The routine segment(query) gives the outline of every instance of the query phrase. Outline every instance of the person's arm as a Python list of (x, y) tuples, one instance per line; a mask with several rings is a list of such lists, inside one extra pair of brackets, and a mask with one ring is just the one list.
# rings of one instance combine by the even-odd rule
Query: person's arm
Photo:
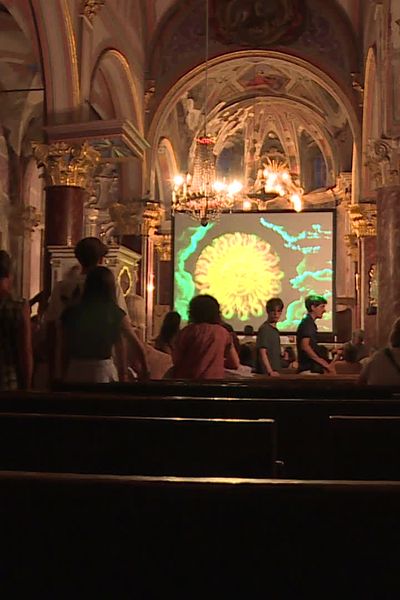
[(279, 372), (278, 372), (273, 369), (269, 360), (268, 353), (266, 348), (259, 348), (258, 351), (260, 361), (263, 365), (266, 372), (269, 376), (279, 377), (280, 376)]
[(118, 376), (120, 382), (124, 382), (128, 381), (128, 369), (127, 352), (125, 340), (121, 334), (115, 344), (115, 353), (116, 365)]
[(121, 329), (124, 336), (132, 346), (133, 350), (141, 365), (141, 377), (146, 378), (150, 377), (150, 371), (147, 359), (144, 345), (139, 339), (133, 329), (126, 314), (121, 321)]
[(302, 350), (315, 362), (321, 365), (328, 373), (332, 374), (336, 373), (334, 366), (322, 358), (312, 349), (311, 344), (311, 340), (308, 336), (301, 339), (300, 344)]
[(240, 365), (240, 360), (237, 352), (234, 346), (233, 342), (232, 342), (227, 345), (225, 352), (225, 368), (230, 369), (238, 369)]
[(33, 364), (32, 341), (31, 332), (30, 313), (28, 304), (24, 303), (22, 310), (22, 317), (20, 322), (18, 346), (18, 353), (20, 366), (21, 382), (22, 389), (28, 389), (31, 387), (33, 368)]

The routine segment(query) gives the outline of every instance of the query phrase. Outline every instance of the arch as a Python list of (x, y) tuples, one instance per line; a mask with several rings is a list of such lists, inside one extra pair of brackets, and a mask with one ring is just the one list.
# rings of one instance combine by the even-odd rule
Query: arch
[(71, 118), (71, 114), (78, 110), (80, 102), (80, 91), (76, 42), (70, 10), (67, 0), (60, 0), (60, 2), (49, 2), (45, 0), (33, 0), (31, 4), (35, 27), (39, 43), (45, 89), (45, 100), (47, 113), (52, 121), (61, 122)]
[[(116, 117), (122, 119), (130, 119), (143, 135), (144, 126), (142, 112), (142, 105), (138, 91), (139, 86), (130, 67), (128, 60), (121, 52), (114, 48), (107, 48), (99, 55), (93, 69), (92, 73), (90, 89), (90, 96), (92, 96), (94, 86), (102, 74), (103, 78), (102, 86), (106, 85), (112, 101)], [(118, 89), (118, 93), (114, 92)]]
[[(358, 193), (360, 173), (359, 168), (359, 161), (361, 142), (361, 133), (357, 110), (354, 99), (353, 90), (349, 84), (340, 83), (314, 65), (298, 57), (280, 51), (264, 50), (243, 50), (222, 55), (210, 60), (208, 64), (209, 72), (215, 67), (228, 61), (233, 61), (243, 58), (266, 58), (283, 67), (295, 69), (303, 76), (311, 78), (327, 91), (342, 109), (349, 123), (353, 138), (355, 150), (353, 161), (353, 179), (354, 183), (353, 190), (356, 198)], [(169, 90), (160, 102), (154, 115), (149, 129), (148, 140), (151, 147), (149, 180), (148, 187), (152, 193), (155, 188), (155, 173), (157, 142), (160, 137), (167, 118), (169, 114), (182, 95), (192, 88), (197, 82), (204, 78), (205, 65), (201, 64), (186, 74)]]

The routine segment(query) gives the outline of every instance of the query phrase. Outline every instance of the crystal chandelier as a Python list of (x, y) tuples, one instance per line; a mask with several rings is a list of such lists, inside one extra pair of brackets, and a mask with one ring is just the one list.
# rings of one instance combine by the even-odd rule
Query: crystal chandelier
[(235, 204), (235, 198), (242, 189), (242, 184), (237, 181), (229, 183), (216, 180), (215, 165), (215, 156), (213, 152), (214, 140), (207, 134), (208, 70), (209, 22), (209, 0), (205, 0), (206, 4), (205, 69), (204, 131), (204, 135), (196, 139), (196, 143), (193, 174), (179, 175), (175, 176), (173, 183), (172, 196), (172, 212), (185, 212), (205, 226), (211, 220), (217, 219), (220, 213), (233, 208)]

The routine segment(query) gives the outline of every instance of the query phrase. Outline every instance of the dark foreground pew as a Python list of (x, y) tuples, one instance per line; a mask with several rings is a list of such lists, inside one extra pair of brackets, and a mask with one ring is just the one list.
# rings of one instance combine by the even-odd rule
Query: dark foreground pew
[(381, 479), (394, 480), (400, 480), (400, 416), (330, 416), (331, 431), (332, 467), (332, 474), (334, 478), (377, 480)]
[(266, 419), (246, 420), (117, 417), (107, 416), (0, 413), (0, 470), (42, 471), (131, 475), (155, 475), (241, 477), (275, 477), (276, 451), (277, 444), (275, 421)]
[(2, 597), (7, 598), (175, 598), (357, 598), (394, 598), (398, 596), (398, 558), (400, 554), (400, 484), (339, 482), (166, 480), (158, 479), (0, 473), (0, 569)]

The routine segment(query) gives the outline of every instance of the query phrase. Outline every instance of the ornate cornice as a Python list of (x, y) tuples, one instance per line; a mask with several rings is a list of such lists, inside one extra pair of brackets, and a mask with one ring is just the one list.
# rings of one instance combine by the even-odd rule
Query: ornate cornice
[(348, 207), (348, 212), (351, 224), (352, 234), (358, 238), (363, 237), (376, 236), (377, 209), (376, 204), (370, 203), (362, 203), (358, 204), (353, 204)]
[(366, 165), (370, 170), (376, 189), (387, 186), (400, 185), (400, 139), (382, 139), (371, 141), (367, 153)]
[(92, 178), (100, 160), (100, 154), (86, 142), (82, 144), (69, 144), (65, 142), (56, 142), (52, 144), (33, 144), (33, 151), (39, 167), (44, 167), (44, 175), (47, 186), (63, 185), (80, 187), (86, 189), (91, 189), (92, 185)]

